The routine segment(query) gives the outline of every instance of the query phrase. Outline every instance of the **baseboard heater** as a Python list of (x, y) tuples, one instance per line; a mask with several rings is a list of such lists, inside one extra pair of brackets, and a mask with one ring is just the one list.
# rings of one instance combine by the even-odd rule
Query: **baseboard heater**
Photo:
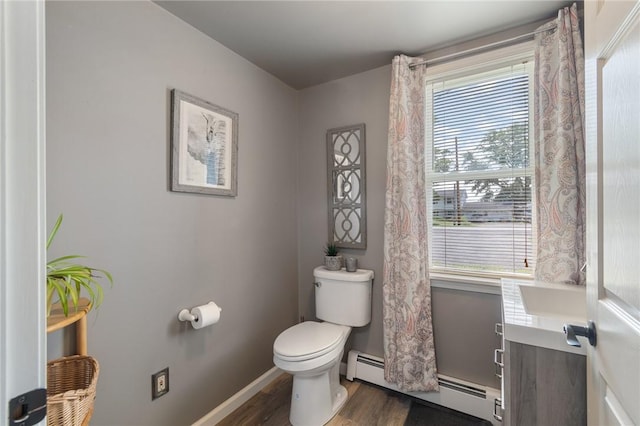
[(351, 381), (355, 378), (403, 393), (439, 405), (487, 420), (496, 426), (501, 424), (494, 416), (495, 406), (500, 397), (500, 390), (468, 382), (455, 378), (442, 375), (437, 375), (440, 387), (440, 392), (403, 392), (395, 385), (384, 381), (384, 360), (378, 357), (352, 350), (348, 355), (346, 378)]

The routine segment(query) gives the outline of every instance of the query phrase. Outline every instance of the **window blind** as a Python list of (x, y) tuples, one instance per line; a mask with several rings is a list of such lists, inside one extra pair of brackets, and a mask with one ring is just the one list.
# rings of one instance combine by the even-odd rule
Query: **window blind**
[(430, 260), (432, 268), (437, 269), (495, 274), (514, 273), (532, 274), (535, 263), (535, 244), (532, 226), (534, 208), (532, 196), (533, 177), (530, 134), (532, 66), (526, 63), (454, 78), (428, 82), (427, 87), (426, 129), (427, 194), (430, 223)]

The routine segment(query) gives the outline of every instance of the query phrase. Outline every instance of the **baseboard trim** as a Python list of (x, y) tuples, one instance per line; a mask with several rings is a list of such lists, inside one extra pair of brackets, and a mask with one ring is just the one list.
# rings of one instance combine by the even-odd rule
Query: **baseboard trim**
[(215, 425), (251, 398), (283, 372), (275, 366), (269, 370), (222, 403), (214, 409), (198, 420), (191, 426), (213, 426)]

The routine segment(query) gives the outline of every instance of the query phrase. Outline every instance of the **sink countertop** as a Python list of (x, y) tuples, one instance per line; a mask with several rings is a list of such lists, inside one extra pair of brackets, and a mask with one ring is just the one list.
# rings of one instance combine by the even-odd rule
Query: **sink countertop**
[(583, 347), (575, 347), (567, 344), (563, 330), (563, 325), (567, 323), (586, 325), (586, 319), (582, 320), (569, 317), (565, 318), (559, 317), (531, 315), (526, 312), (522, 300), (519, 285), (534, 285), (533, 282), (510, 279), (501, 279), (502, 295), (503, 323), (504, 338), (509, 341), (582, 355), (586, 355), (585, 341), (581, 341)]

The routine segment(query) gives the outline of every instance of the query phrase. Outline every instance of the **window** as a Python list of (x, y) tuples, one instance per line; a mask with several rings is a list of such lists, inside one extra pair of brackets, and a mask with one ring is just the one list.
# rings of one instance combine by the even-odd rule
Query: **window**
[(465, 71), (450, 71), (428, 79), (426, 90), (426, 182), (429, 211), (431, 269), (437, 272), (488, 275), (532, 274), (535, 263), (535, 241), (532, 229), (534, 202), (531, 134), (532, 136), (532, 84), (533, 58), (520, 58), (509, 63), (495, 61), (489, 67), (485, 61), (481, 67), (466, 66)]

